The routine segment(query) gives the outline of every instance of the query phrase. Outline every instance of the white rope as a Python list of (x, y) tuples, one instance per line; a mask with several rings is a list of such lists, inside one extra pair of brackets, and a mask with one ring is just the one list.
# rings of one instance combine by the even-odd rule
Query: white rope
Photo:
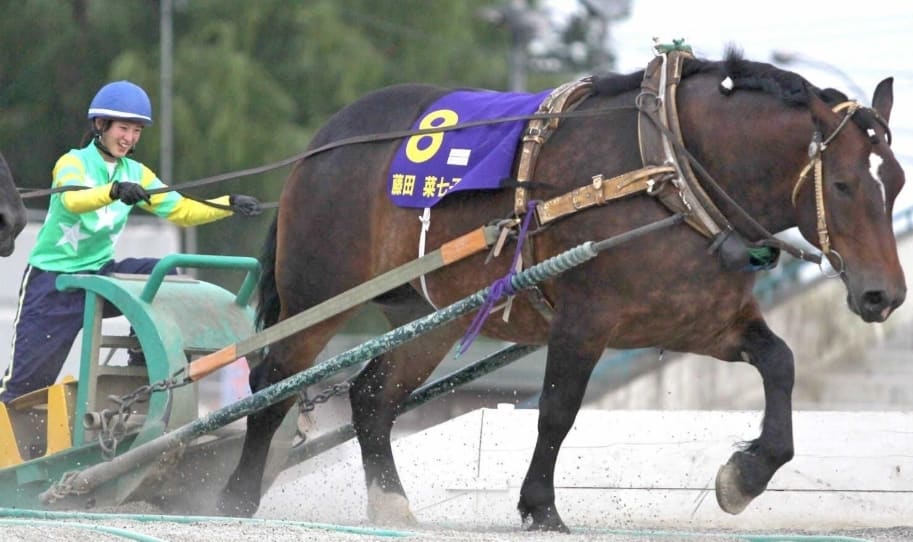
[[(430, 207), (426, 207), (419, 219), (421, 221), (422, 225), (419, 242), (418, 258), (422, 258), (425, 254), (426, 235), (430, 228), (431, 215), (431, 211)], [(426, 285), (425, 275), (421, 275), (419, 278), (423, 295), (428, 302), (435, 310), (440, 310), (431, 299)]]

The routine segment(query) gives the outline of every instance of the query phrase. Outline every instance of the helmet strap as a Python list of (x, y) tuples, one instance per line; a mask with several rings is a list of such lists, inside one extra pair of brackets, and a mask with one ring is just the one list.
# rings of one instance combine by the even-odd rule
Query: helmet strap
[(93, 137), (93, 142), (96, 147), (104, 154), (116, 160), (116, 158), (109, 150), (101, 140), (100, 133), (96, 133), (94, 139)]

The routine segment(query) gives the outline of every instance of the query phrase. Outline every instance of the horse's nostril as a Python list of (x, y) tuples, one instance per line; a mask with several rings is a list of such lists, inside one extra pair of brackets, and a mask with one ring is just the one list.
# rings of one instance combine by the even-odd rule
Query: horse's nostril
[(885, 292), (881, 291), (868, 291), (863, 294), (862, 299), (865, 305), (870, 307), (874, 307), (881, 306), (886, 298)]

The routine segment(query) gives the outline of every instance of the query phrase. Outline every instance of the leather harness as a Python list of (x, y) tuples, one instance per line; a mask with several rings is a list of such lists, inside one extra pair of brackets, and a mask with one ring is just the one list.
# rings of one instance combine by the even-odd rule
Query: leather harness
[[(692, 56), (690, 50), (674, 47), (669, 50), (657, 49), (657, 55), (645, 69), (640, 92), (635, 101), (638, 112), (638, 141), (643, 167), (608, 179), (595, 175), (589, 184), (538, 204), (530, 210), (528, 188), (521, 185), (530, 179), (541, 148), (558, 127), (561, 113), (571, 111), (593, 92), (593, 81), (588, 78), (562, 85), (550, 94), (539, 107), (537, 114), (552, 115), (545, 119), (534, 119), (527, 124), (516, 174), (519, 185), (515, 195), (515, 219), (507, 222), (493, 254), (497, 255), (510, 228), (520, 223), (520, 216), (533, 211), (540, 228), (555, 220), (588, 208), (643, 192), (656, 198), (673, 213), (683, 215), (687, 224), (711, 241), (710, 252), (719, 251), (722, 264), (727, 269), (729, 254), (738, 254), (730, 260), (737, 262), (747, 248), (735, 229), (706, 192), (692, 170), (692, 157), (684, 146), (676, 103), (676, 92), (682, 77), (683, 62)], [(886, 122), (876, 111), (853, 102), (844, 102), (832, 108), (834, 112), (847, 111), (839, 125), (826, 139), (816, 132), (809, 148), (809, 162), (799, 175), (792, 194), (793, 203), (806, 178), (813, 173), (818, 236), (822, 254), (835, 258), (842, 268), (842, 258), (830, 245), (827, 228), (823, 190), (822, 154), (858, 110), (865, 109), (884, 127), (890, 145), (890, 131)], [(774, 237), (726, 195), (698, 162), (693, 164), (721, 198), (730, 203), (761, 240), (754, 243), (756, 247), (766, 247), (773, 250), (772, 262), (776, 262), (776, 254), (782, 249), (799, 258), (820, 264), (822, 257), (810, 254)], [(531, 302), (548, 321), (554, 310), (540, 289), (529, 289)], [(529, 267), (535, 263), (531, 242), (523, 244), (522, 267)], [(721, 83), (725, 89), (731, 82), (728, 78)]]
[[(536, 204), (534, 211), (540, 227), (558, 219), (588, 208), (643, 192), (656, 197), (674, 213), (684, 213), (688, 224), (703, 235), (712, 239), (724, 229), (730, 229), (728, 222), (699, 185), (686, 159), (680, 156), (664, 132), (656, 123), (661, 122), (681, 141), (681, 134), (675, 104), (675, 91), (681, 78), (681, 64), (690, 55), (682, 50), (656, 56), (645, 71), (641, 93), (638, 97), (638, 139), (644, 167), (607, 179), (602, 174), (594, 176), (589, 184), (557, 197)], [(541, 148), (558, 127), (560, 118), (530, 120), (523, 137), (516, 177), (521, 185), (529, 181)], [(592, 78), (585, 78), (559, 86), (541, 104), (536, 113), (558, 113), (572, 110), (593, 92)], [(532, 289), (531, 302), (548, 321), (554, 310), (540, 290)], [(518, 218), (528, 211), (529, 189), (520, 185), (515, 192), (515, 214)], [(524, 268), (535, 264), (532, 243), (525, 243), (522, 258)]]

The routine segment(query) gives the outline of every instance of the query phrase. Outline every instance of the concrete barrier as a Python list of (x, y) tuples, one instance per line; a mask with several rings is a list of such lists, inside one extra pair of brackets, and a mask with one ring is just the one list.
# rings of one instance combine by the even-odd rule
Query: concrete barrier
[[(587, 528), (776, 530), (781, 529), (829, 529), (900, 526), (913, 524), (913, 412), (796, 412), (794, 419), (797, 456), (775, 475), (768, 489), (737, 517), (720, 511), (712, 489), (717, 468), (727, 460), (736, 443), (757, 437), (761, 413), (725, 411), (581, 411), (563, 446), (556, 469), (557, 505), (567, 525)], [(536, 438), (537, 410), (480, 409), (394, 442), (394, 452), (413, 512), (422, 523), (491, 529), (519, 527), (516, 503)], [(358, 447), (352, 442), (283, 474), (264, 497), (258, 516), (351, 524), (365, 521), (366, 497)]]

